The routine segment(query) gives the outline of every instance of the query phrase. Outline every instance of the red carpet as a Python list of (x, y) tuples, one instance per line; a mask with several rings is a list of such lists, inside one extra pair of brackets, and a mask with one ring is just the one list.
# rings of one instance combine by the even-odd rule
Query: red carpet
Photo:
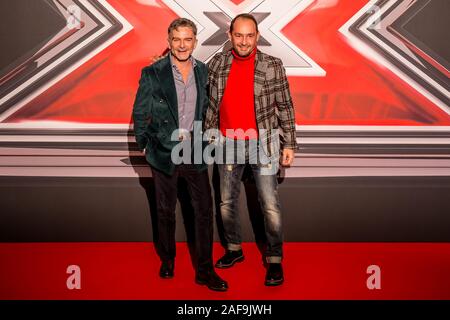
[[(259, 252), (253, 243), (244, 244), (246, 260), (232, 268), (217, 272), (229, 282), (230, 290), (224, 293), (214, 292), (194, 283), (194, 275), (186, 244), (179, 242), (176, 262), (175, 279), (163, 280), (158, 277), (159, 262), (152, 243), (0, 243), (0, 299), (185, 299), (240, 299), (244, 300), (315, 299), (450, 299), (450, 243), (285, 243), (285, 284), (279, 287), (265, 287), (263, 283), (265, 273)], [(66, 270), (69, 265), (78, 265), (81, 269), (81, 290), (69, 290), (66, 286), (67, 275)], [(365, 284), (369, 275), (366, 271), (369, 265), (378, 265), (381, 269), (381, 289), (369, 290)], [(216, 260), (222, 253), (223, 249), (216, 242), (214, 254)]]

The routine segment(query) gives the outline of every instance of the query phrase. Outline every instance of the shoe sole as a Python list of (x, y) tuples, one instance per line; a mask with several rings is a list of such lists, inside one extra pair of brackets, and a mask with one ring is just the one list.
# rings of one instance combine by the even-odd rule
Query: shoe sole
[(229, 264), (226, 265), (222, 264), (216, 264), (215, 267), (217, 268), (224, 269), (232, 267), (235, 263), (244, 261), (244, 256), (240, 256), (242, 257), (239, 257), (235, 259)]
[(207, 286), (207, 283), (202, 281), (196, 280), (196, 283), (199, 285), (206, 285), (209, 289), (214, 291), (223, 292), (228, 290), (228, 288), (218, 288)]
[(280, 279), (282, 280), (276, 280), (266, 281), (265, 284), (267, 286), (277, 286), (283, 284), (284, 280), (285, 279)]

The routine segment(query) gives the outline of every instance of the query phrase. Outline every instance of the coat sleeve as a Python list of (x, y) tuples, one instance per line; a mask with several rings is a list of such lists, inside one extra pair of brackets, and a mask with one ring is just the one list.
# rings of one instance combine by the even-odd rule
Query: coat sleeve
[(221, 58), (220, 54), (216, 54), (208, 63), (207, 68), (208, 66), (208, 97), (209, 101), (207, 110), (206, 114), (205, 125), (205, 130), (212, 129), (217, 129), (219, 120), (218, 115), (218, 100), (217, 102), (218, 96), (218, 74), (217, 70), (219, 69), (220, 65), (220, 58)]
[(145, 68), (142, 71), (138, 89), (136, 95), (133, 107), (133, 113), (132, 111), (134, 126), (134, 132), (136, 140), (140, 150), (142, 150), (146, 148), (148, 142), (148, 138), (146, 134), (147, 126), (151, 120), (150, 105), (151, 93), (152, 89), (151, 82)]
[(290, 92), (289, 85), (285, 71), (285, 70), (280, 59), (277, 59), (276, 70), (276, 78), (277, 78), (275, 91), (276, 93), (276, 103), (278, 111), (279, 121), (281, 127), (283, 131), (283, 137), (284, 139), (283, 148), (293, 149), (295, 150), (297, 146), (296, 139), (295, 116), (294, 108), (293, 103)]

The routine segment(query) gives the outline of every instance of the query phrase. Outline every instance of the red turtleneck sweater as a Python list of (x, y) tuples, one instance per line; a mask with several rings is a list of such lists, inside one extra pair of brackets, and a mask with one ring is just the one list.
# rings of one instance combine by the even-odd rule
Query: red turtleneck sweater
[[(240, 57), (232, 49), (233, 61), (226, 85), (224, 95), (220, 107), (220, 129), (223, 135), (235, 139), (257, 139), (257, 128), (254, 103), (254, 70), (256, 51), (256, 47), (248, 57)], [(231, 135), (226, 133), (227, 128), (232, 130), (242, 129), (244, 132), (249, 129), (253, 129), (254, 134), (245, 136), (237, 134)]]

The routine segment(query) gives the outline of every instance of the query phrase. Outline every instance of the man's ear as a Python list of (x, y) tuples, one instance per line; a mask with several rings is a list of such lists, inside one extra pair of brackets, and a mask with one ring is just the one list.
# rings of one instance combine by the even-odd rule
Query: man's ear
[(195, 37), (194, 50), (196, 48), (198, 43), (198, 39), (196, 38)]
[(258, 30), (256, 37), (256, 43), (258, 43), (259, 42), (260, 34)]
[(232, 36), (230, 31), (228, 31), (227, 34), (230, 41), (232, 40)]

